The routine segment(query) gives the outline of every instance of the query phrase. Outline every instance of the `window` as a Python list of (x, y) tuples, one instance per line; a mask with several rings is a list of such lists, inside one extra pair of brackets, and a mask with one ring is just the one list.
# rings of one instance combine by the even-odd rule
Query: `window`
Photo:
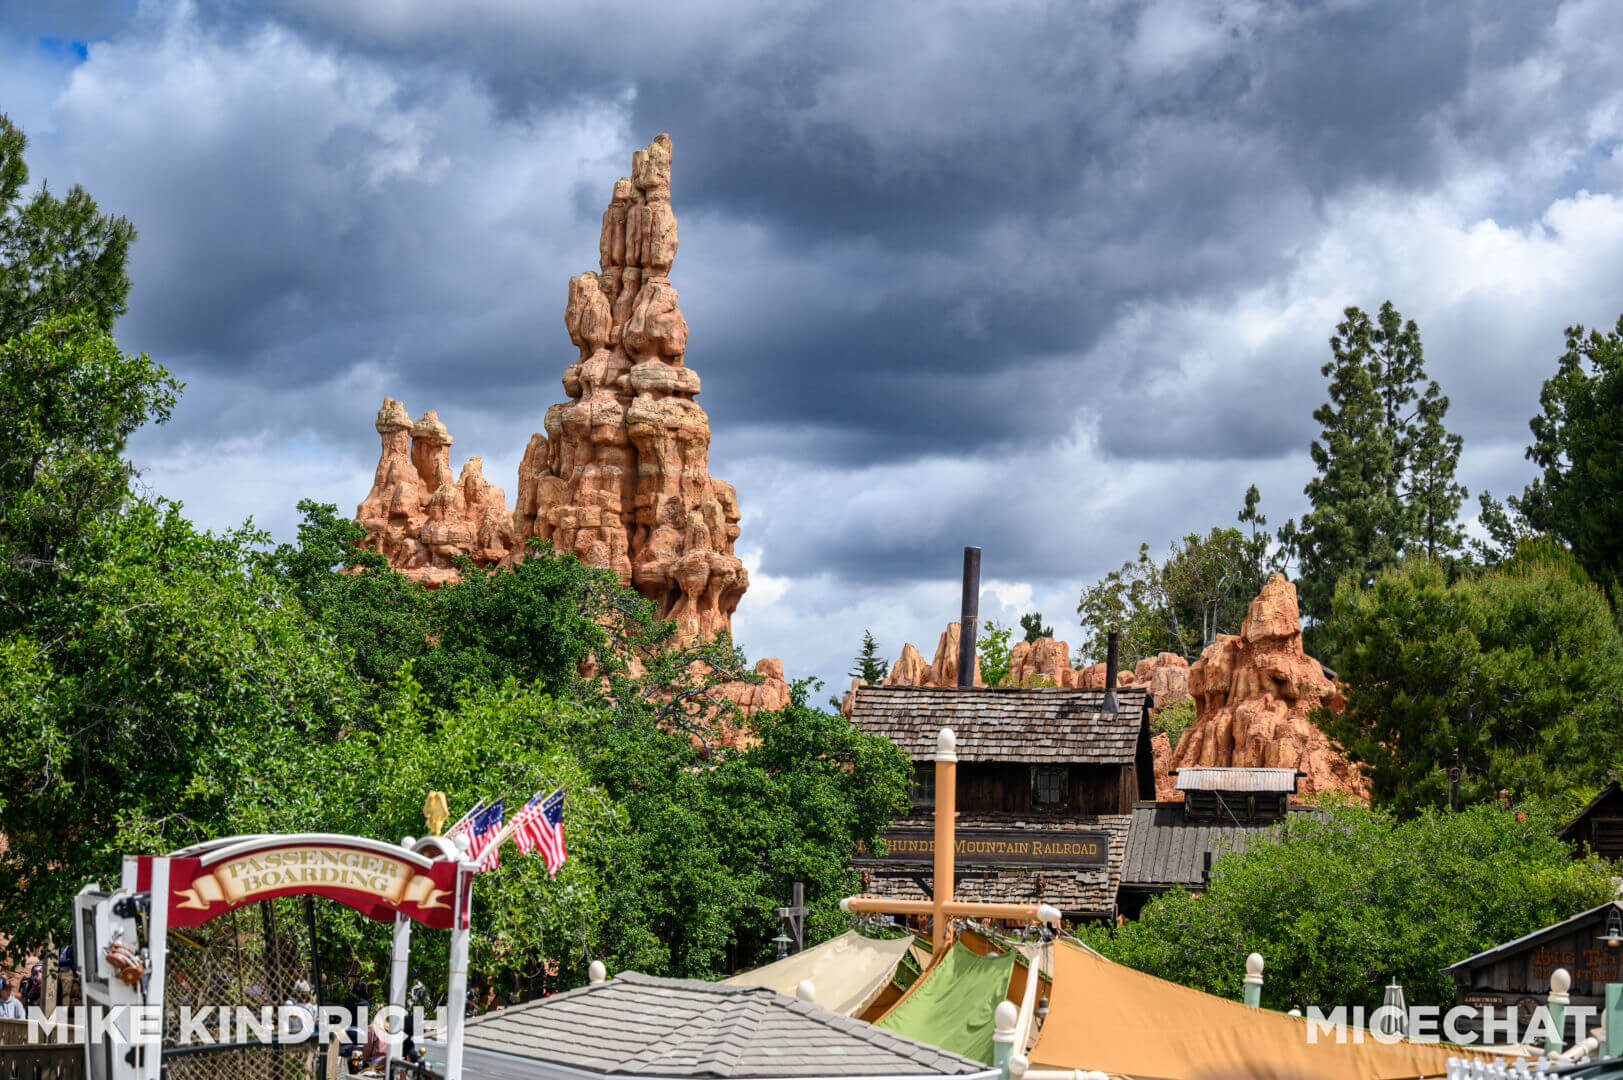
[(922, 763), (914, 765), (914, 773), (910, 796), (913, 807), (933, 807), (935, 792), (935, 768), (933, 763)]
[(1063, 810), (1067, 807), (1068, 784), (1067, 770), (1062, 767), (1034, 767), (1032, 771), (1031, 788), (1031, 802), (1033, 810)]

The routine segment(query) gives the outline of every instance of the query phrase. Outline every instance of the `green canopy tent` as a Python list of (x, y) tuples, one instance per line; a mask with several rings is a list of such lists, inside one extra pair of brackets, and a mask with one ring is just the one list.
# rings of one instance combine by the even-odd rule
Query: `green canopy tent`
[(996, 956), (980, 956), (959, 941), (917, 981), (890, 1012), (876, 1022), (876, 1026), (990, 1065), (993, 1055), (994, 1009), (1006, 999), (1019, 957), (1012, 951)]

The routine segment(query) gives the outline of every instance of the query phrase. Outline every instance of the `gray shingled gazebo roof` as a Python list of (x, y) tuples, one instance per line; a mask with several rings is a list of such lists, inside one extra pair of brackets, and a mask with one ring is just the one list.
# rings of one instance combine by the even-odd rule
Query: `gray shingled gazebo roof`
[(980, 1063), (763, 988), (624, 973), (607, 981), (470, 1019), (465, 1026), (464, 1073), (471, 1080), (527, 1080), (580, 1077), (584, 1074), (649, 1078), (897, 1078), (949, 1076), (989, 1080), (997, 1074)]

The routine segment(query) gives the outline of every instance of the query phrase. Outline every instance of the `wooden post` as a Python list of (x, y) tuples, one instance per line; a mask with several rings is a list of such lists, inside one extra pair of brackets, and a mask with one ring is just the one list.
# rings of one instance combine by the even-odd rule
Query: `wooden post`
[[(1063, 913), (1049, 905), (958, 901), (954, 899), (956, 740), (952, 730), (943, 727), (937, 737), (934, 825), (934, 871), (933, 896), (920, 900), (903, 900), (872, 896), (843, 897), (839, 907), (845, 912), (916, 916), (929, 915), (932, 920), (932, 954), (939, 957), (947, 945), (947, 919), (952, 916), (1042, 923), (1058, 927)], [(1011, 1070), (1018, 1068), (1022, 1060), (1016, 1054), (1010, 1065)]]
[(1245, 1005), (1259, 1008), (1263, 982), (1264, 959), (1259, 953), (1253, 952), (1248, 957), (1245, 964), (1246, 972), (1243, 982), (1243, 999)]
[(1569, 992), (1571, 983), (1570, 973), (1564, 968), (1557, 968), (1551, 975), (1549, 980), (1550, 992), (1548, 999), (1548, 1009), (1553, 1035), (1545, 1039), (1545, 1047), (1547, 1054), (1560, 1054), (1564, 1048), (1565, 1017), (1566, 1007), (1570, 1002)]
[(955, 890), (954, 871), (956, 800), (956, 740), (951, 728), (942, 728), (938, 734), (935, 767), (934, 861), (932, 929), (932, 953), (938, 957), (944, 950), (947, 939), (947, 903), (952, 900)]
[(993, 1055), (992, 1065), (1000, 1071), (1001, 1080), (1007, 1080), (1009, 1073), (1009, 1061), (1015, 1052), (1016, 1029), (1018, 1021), (1018, 1008), (1010, 1001), (1006, 1000), (999, 1003), (994, 1010)]

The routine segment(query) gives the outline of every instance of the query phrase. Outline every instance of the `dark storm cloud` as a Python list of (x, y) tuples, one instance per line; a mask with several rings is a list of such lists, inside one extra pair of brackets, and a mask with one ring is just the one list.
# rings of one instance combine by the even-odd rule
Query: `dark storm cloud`
[[(1230, 520), (1247, 483), (1260, 482), (1276, 523), (1296, 509), (1329, 332), (1344, 305), (1393, 299), (1423, 326), (1433, 372), (1454, 401), (1452, 417), (1500, 490), (1516, 467), (1536, 389), (1566, 321), (1611, 324), (1620, 250), (1609, 193), (1623, 180), (1623, 81), (1613, 73), (1623, 32), (1605, 4), (1184, 2), (932, 4), (698, 2), (663, 6), (352, 0), (154, 0), (0, 9), (0, 88), (30, 110), (39, 168), (86, 187), (141, 228), (123, 343), (156, 354), (192, 384), (174, 424), (140, 442), (159, 464), (219, 458), (218, 475), (253, 472), (240, 498), (289, 506), (308, 489), (358, 501), (376, 445), (369, 419), (384, 392), (441, 413), (457, 437), (456, 462), (476, 452), (511, 495), (511, 468), (573, 355), (561, 323), (567, 277), (594, 266), (600, 212), (631, 151), (663, 129), (675, 138), (674, 197), (683, 239), (673, 278), (692, 328), (689, 359), (703, 379), (716, 473), (738, 484), (759, 571), (798, 616), (822, 601), (888, 604), (886, 585), (947, 576), (966, 537), (997, 550), (997, 573), (1061, 595), (1151, 543)], [(296, 455), (336, 463), (325, 475), (260, 476), (260, 460)], [(8, 85), (5, 66), (34, 56), (34, 82)], [(90, 42), (85, 62), (51, 49), (42, 39)]]

